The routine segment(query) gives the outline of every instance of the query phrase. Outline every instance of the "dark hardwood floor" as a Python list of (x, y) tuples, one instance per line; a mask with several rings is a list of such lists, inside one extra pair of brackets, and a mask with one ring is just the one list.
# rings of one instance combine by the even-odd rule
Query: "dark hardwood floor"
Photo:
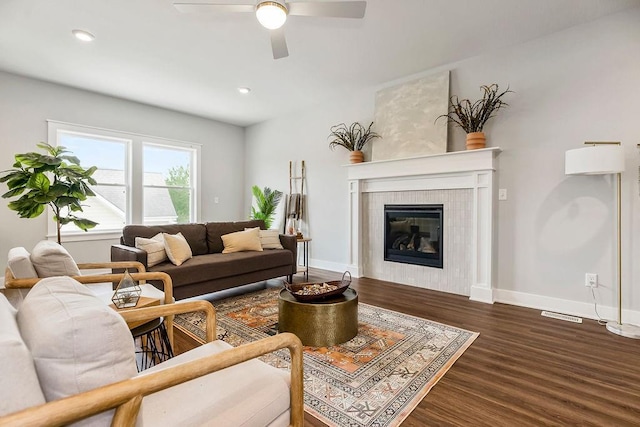
[[(640, 426), (640, 341), (616, 336), (590, 319), (579, 324), (542, 317), (540, 311), (497, 303), (492, 305), (470, 301), (467, 297), (422, 289), (371, 279), (353, 279), (352, 287), (358, 291), (360, 302), (405, 313), (477, 332), (481, 334), (435, 386), (404, 422), (402, 426), (563, 426), (570, 425), (593, 426)], [(311, 268), (309, 281), (338, 280), (341, 274)], [(176, 339), (179, 352), (193, 345), (177, 334)], [(306, 426), (321, 426), (325, 425), (307, 414)]]

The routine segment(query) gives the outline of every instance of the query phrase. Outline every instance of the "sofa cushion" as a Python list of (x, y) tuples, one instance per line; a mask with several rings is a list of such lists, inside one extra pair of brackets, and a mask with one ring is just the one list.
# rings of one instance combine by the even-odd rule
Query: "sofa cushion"
[(209, 253), (222, 253), (224, 246), (221, 236), (227, 234), (235, 232), (242, 231), (246, 228), (256, 228), (254, 227), (264, 228), (264, 220), (248, 220), (250, 221), (228, 222), (214, 222), (206, 223), (206, 236), (209, 249)]
[(257, 228), (251, 228), (244, 231), (239, 231), (221, 236), (224, 246), (223, 254), (245, 251), (262, 251), (259, 229)]
[(190, 246), (193, 255), (199, 255), (208, 253), (207, 238), (207, 230), (204, 224), (171, 224), (169, 225), (146, 226), (144, 225), (128, 225), (123, 228), (123, 232), (122, 241), (124, 245), (135, 247), (135, 237), (151, 238), (159, 233), (166, 233), (175, 235), (180, 231)]
[(17, 279), (37, 278), (38, 276), (30, 258), (30, 253), (23, 247), (15, 247), (9, 250), (8, 257), (7, 266), (10, 270), (13, 276)]
[(185, 261), (193, 257), (192, 252), (190, 247), (183, 235), (180, 232), (175, 235), (171, 235), (163, 232), (163, 236), (166, 252), (169, 259), (174, 265), (179, 266)]
[(40, 386), (32, 356), (27, 346), (23, 340), (16, 321), (16, 311), (0, 292), (0, 378), (3, 384), (0, 388), (0, 416), (8, 414), (33, 406), (45, 403), (45, 399)]
[[(39, 281), (27, 296), (18, 313), (17, 320), (24, 340), (31, 351), (42, 390), (48, 402), (136, 376), (135, 350), (132, 336), (122, 317), (102, 302), (87, 287), (68, 277), (53, 277)], [(110, 425), (113, 410), (95, 416), (74, 425)]]
[(53, 241), (44, 240), (37, 243), (33, 250), (30, 257), (39, 277), (68, 276), (78, 276), (81, 274), (75, 261), (63, 246)]
[[(259, 234), (262, 248), (265, 249), (283, 249), (280, 239), (279, 235), (280, 235), (279, 231), (271, 229), (269, 230), (259, 230)], [(249, 230), (248, 228), (244, 231)]]
[[(145, 398), (141, 411), (144, 425), (161, 426), (267, 426), (288, 411), (290, 400), (290, 376), (288, 372), (279, 370), (256, 359), (248, 361), (153, 394)], [(144, 371), (141, 376), (204, 357), (210, 356), (231, 348), (229, 344), (218, 340), (196, 348)]]
[[(31, 261), (29, 252), (23, 247), (15, 247), (10, 249), (8, 255), (7, 266), (16, 279), (23, 279), (38, 278), (37, 273)], [(3, 292), (8, 300), (15, 308), (19, 308), (19, 307), (26, 296), (29, 290), (28, 288), (12, 288), (8, 289), (4, 289)]]
[(151, 238), (137, 237), (134, 240), (136, 248), (144, 250), (147, 254), (147, 267), (151, 267), (167, 260), (168, 259), (165, 247), (164, 239), (162, 233), (159, 233)]
[(160, 264), (149, 269), (151, 271), (163, 271), (171, 276), (174, 288), (181, 286), (259, 271), (284, 266), (289, 266), (294, 263), (291, 251), (282, 249), (257, 252), (239, 252), (227, 254), (210, 254), (197, 256), (186, 261), (179, 267), (167, 262)]

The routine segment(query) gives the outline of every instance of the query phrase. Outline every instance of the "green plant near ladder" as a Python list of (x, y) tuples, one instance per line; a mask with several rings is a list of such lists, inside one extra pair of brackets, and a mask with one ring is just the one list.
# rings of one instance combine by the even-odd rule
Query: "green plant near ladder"
[(282, 197), (282, 192), (276, 190), (272, 190), (268, 187), (262, 189), (256, 185), (252, 186), (252, 191), (255, 201), (255, 206), (252, 206), (251, 211), (251, 219), (260, 219), (264, 221), (266, 229), (270, 228), (274, 217), (275, 211)]

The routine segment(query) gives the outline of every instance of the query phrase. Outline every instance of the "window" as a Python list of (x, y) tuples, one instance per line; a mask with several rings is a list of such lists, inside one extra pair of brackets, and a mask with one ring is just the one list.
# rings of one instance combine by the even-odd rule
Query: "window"
[[(98, 166), (93, 176), (98, 184), (92, 187), (97, 196), (87, 199), (79, 216), (98, 222), (98, 226), (86, 233), (78, 229), (72, 224), (64, 225), (62, 231), (66, 240), (96, 239), (102, 233), (108, 239), (120, 235), (123, 225), (141, 223), (148, 225), (197, 222), (198, 217), (198, 167), (200, 149), (198, 145), (115, 131), (49, 121), (49, 144), (63, 146), (80, 160), (83, 167)], [(55, 225), (49, 221), (49, 235), (55, 235)]]
[(172, 223), (186, 223), (193, 222), (193, 193), (194, 187), (192, 181), (193, 150), (171, 147), (170, 146), (145, 143), (143, 152), (144, 166), (144, 224), (148, 225)]

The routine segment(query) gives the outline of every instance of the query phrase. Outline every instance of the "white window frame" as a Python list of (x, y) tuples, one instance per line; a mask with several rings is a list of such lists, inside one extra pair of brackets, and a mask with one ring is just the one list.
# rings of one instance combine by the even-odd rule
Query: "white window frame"
[[(147, 144), (188, 150), (192, 152), (190, 173), (192, 173), (193, 197), (191, 209), (193, 222), (199, 222), (201, 215), (201, 144), (193, 143), (134, 133), (57, 121), (53, 120), (47, 120), (48, 130), (48, 143), (53, 146), (58, 146), (58, 132), (73, 133), (126, 141), (128, 145), (125, 162), (125, 175), (128, 198), (125, 219), (126, 224), (143, 224), (143, 199), (144, 195), (143, 178), (143, 146)], [(90, 230), (86, 231), (78, 230), (76, 231), (62, 231), (63, 240), (67, 242), (76, 241), (89, 241), (118, 239), (122, 234), (122, 230)], [(51, 240), (56, 239), (56, 224), (53, 219), (53, 211), (48, 207), (47, 212), (48, 223), (47, 238)], [(84, 168), (92, 166), (82, 164)]]
[[(161, 141), (155, 138), (146, 137), (142, 142), (142, 152), (145, 146), (179, 150), (190, 152), (190, 162), (189, 175), (191, 184), (189, 187), (173, 186), (163, 185), (165, 186), (149, 185), (144, 185), (144, 177), (142, 184), (142, 192), (146, 188), (167, 188), (165, 189), (178, 188), (187, 189), (191, 191), (190, 204), (191, 222), (197, 222), (197, 220), (200, 216), (196, 214), (198, 202), (200, 198), (196, 195), (197, 189), (199, 188), (198, 181), (200, 181), (196, 179), (198, 168), (195, 166), (199, 158), (199, 152), (192, 147), (174, 143), (169, 144), (165, 141)], [(143, 217), (139, 223), (143, 223), (144, 217), (144, 205), (142, 208), (142, 213)], [(144, 169), (143, 163), (141, 163), (141, 168)]]

